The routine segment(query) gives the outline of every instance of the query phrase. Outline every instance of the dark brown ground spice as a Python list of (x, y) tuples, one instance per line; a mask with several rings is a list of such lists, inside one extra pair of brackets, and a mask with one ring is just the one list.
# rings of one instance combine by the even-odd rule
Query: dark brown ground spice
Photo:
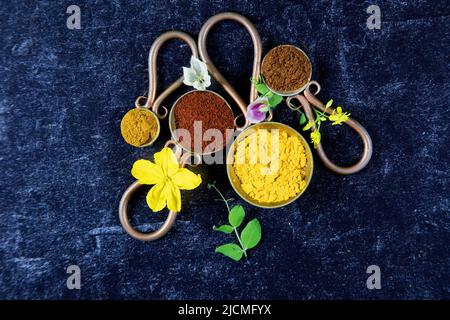
[(312, 68), (309, 60), (306, 55), (296, 48), (291, 46), (278, 46), (269, 51), (264, 60), (262, 67), (262, 71), (265, 83), (273, 90), (282, 93), (292, 92), (298, 90), (304, 86), (309, 80)]
[[(214, 145), (212, 149), (210, 145), (213, 141), (202, 141), (202, 150), (205, 152), (209, 152), (222, 149), (225, 143), (226, 145), (226, 129), (234, 129), (234, 117), (232, 112), (225, 101), (222, 98), (215, 94), (207, 91), (192, 91), (181, 97), (174, 107), (175, 124), (177, 129), (182, 128), (186, 129), (190, 132), (191, 138), (190, 150), (194, 149), (194, 121), (202, 121), (202, 134), (211, 128), (217, 129), (222, 132), (223, 139), (223, 143)], [(197, 140), (203, 140), (200, 136)], [(181, 140), (181, 144), (186, 146)], [(207, 150), (204, 149), (208, 146)]]

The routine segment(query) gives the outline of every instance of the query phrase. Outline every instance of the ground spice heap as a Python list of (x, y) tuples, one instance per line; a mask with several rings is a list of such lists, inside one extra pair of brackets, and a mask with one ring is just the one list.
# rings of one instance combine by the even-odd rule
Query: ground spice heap
[(157, 121), (149, 111), (139, 109), (135, 108), (127, 112), (123, 118), (121, 124), (121, 133), (125, 141), (130, 145), (138, 147), (143, 145), (151, 141), (156, 136), (158, 129), (158, 125)]
[[(183, 141), (180, 138), (180, 144), (193, 151), (195, 147), (195, 139), (202, 142), (201, 146), (203, 152), (211, 152), (215, 150), (219, 150), (223, 148), (227, 141), (226, 130), (234, 128), (234, 117), (232, 112), (225, 100), (216, 94), (208, 91), (193, 91), (186, 94), (179, 99), (174, 108), (175, 125), (177, 129), (187, 129), (190, 134), (191, 141)], [(209, 129), (218, 129), (222, 135), (222, 141), (207, 141), (202, 138), (204, 133)], [(200, 137), (195, 137), (194, 132), (194, 125), (196, 121), (201, 121), (201, 128)]]
[(310, 79), (312, 68), (310, 61), (304, 53), (298, 49), (292, 46), (278, 46), (269, 51), (264, 60), (262, 67), (262, 73), (266, 84), (274, 91), (281, 93), (287, 93), (299, 90), (304, 86), (305, 86)]
[(289, 136), (286, 131), (278, 129), (278, 135), (273, 135), (270, 129), (258, 129), (237, 144), (234, 159), (233, 167), (236, 174), (240, 181), (242, 189), (250, 198), (259, 203), (265, 203), (269, 204), (286, 201), (296, 196), (306, 188), (306, 170), (308, 161), (305, 149), (298, 137), (294, 136)]

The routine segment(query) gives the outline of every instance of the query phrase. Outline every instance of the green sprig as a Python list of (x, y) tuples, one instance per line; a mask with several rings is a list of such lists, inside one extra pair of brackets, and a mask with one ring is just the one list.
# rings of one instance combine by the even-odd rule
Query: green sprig
[(323, 112), (316, 109), (314, 109), (315, 113), (315, 121), (310, 121), (306, 123), (306, 117), (304, 113), (299, 110), (301, 114), (299, 119), (300, 125), (304, 125), (303, 131), (314, 129), (310, 134), (311, 141), (314, 145), (314, 148), (317, 148), (321, 141), (321, 136), (320, 129), (322, 122), (328, 121), (332, 121), (332, 125), (340, 125), (349, 119), (350, 113), (342, 112), (341, 106), (339, 106), (333, 111), (331, 115), (327, 115), (326, 110), (331, 107), (334, 102), (331, 98), (327, 103)]
[[(315, 121), (308, 121), (306, 115), (299, 109), (289, 104), (290, 108), (299, 112), (299, 124), (303, 126), (303, 131), (313, 129), (310, 134), (311, 141), (316, 149), (317, 149), (321, 141), (321, 135), (320, 131), (321, 123), (327, 121), (331, 121), (333, 126), (336, 125), (340, 125), (349, 119), (350, 113), (343, 112), (341, 106), (339, 106), (333, 111), (331, 115), (326, 115), (326, 110), (332, 106), (334, 100), (330, 99), (327, 103), (323, 112), (316, 109), (314, 109), (315, 113)], [(254, 85), (259, 94), (259, 97), (263, 97), (268, 99), (267, 107), (259, 110), (263, 111), (268, 111), (275, 108), (279, 104), (284, 101), (283, 97), (271, 91), (263, 81), (262, 76), (260, 75), (256, 78), (250, 78), (250, 80)]]
[(273, 109), (278, 105), (284, 100), (283, 97), (271, 91), (263, 81), (261, 75), (257, 77), (259, 78), (251, 78), (250, 81), (254, 84), (256, 89), (259, 94), (259, 97), (266, 98), (268, 99), (268, 108)]
[(215, 225), (212, 229), (226, 234), (230, 234), (234, 232), (238, 241), (239, 245), (234, 243), (229, 243), (216, 247), (215, 252), (220, 253), (238, 262), (243, 256), (247, 257), (247, 250), (255, 247), (260, 242), (262, 233), (260, 223), (256, 218), (248, 222), (240, 234), (239, 235), (238, 229), (241, 225), (245, 217), (245, 210), (241, 205), (237, 205), (230, 207), (229, 203), (233, 199), (226, 199), (214, 184), (208, 184), (208, 188), (216, 190), (221, 197), (220, 201), (222, 201), (226, 204), (228, 212), (228, 220), (229, 224), (225, 224), (217, 227)]

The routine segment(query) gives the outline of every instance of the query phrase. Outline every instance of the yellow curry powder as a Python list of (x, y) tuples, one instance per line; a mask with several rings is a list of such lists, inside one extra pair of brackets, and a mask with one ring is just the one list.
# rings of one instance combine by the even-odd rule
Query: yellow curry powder
[(138, 147), (150, 141), (154, 138), (157, 133), (158, 125), (152, 114), (148, 111), (136, 108), (127, 112), (123, 118), (121, 124), (121, 133), (125, 141), (130, 145)]
[(306, 151), (302, 143), (298, 137), (289, 135), (285, 130), (279, 129), (258, 129), (237, 144), (234, 159), (233, 167), (236, 174), (240, 180), (241, 186), (245, 193), (253, 200), (260, 203), (274, 203), (288, 200), (294, 197), (306, 188), (306, 169), (308, 161)]

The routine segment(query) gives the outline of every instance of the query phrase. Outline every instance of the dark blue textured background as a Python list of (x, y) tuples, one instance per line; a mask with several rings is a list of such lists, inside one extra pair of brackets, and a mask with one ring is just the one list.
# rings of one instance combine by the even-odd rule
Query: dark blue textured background
[[(449, 246), (449, 182), (450, 6), (448, 1), (289, 1), (81, 1), (3, 1), (0, 8), (0, 144), (0, 201), (0, 298), (70, 298), (237, 299), (241, 298), (336, 299), (450, 298)], [(244, 204), (248, 218), (258, 217), (263, 227), (263, 240), (246, 261), (234, 262), (214, 253), (214, 247), (234, 238), (212, 232), (212, 225), (226, 222), (225, 207), (205, 185), (215, 180), (228, 197), (237, 197), (230, 188), (223, 166), (202, 166), (194, 170), (201, 173), (205, 182), (196, 192), (183, 192), (184, 209), (170, 233), (160, 241), (148, 243), (136, 241), (125, 234), (119, 223), (117, 209), (122, 192), (133, 180), (129, 169), (138, 158), (150, 158), (169, 136), (166, 127), (155, 147), (142, 149), (131, 148), (121, 140), (119, 127), (122, 116), (147, 89), (147, 55), (152, 42), (161, 32), (178, 28), (196, 36), (206, 18), (223, 11), (238, 11), (252, 20), (260, 31), (265, 53), (275, 45), (290, 43), (302, 47), (312, 59), (315, 78), (323, 85), (322, 100), (333, 98), (366, 127), (373, 139), (374, 153), (371, 163), (363, 172), (352, 176), (339, 176), (326, 170), (317, 157), (315, 174), (306, 193), (295, 203), (278, 210), (262, 210)], [(226, 77), (247, 100), (252, 57), (250, 37), (237, 23), (227, 22), (216, 27), (210, 37), (210, 54)], [(349, 164), (357, 159), (362, 147), (355, 133), (344, 126), (340, 128), (325, 128), (323, 142), (332, 159), (342, 164)], [(185, 44), (175, 41), (164, 47), (160, 61), (160, 89), (179, 76), (190, 55)], [(151, 213), (145, 204), (145, 193), (143, 189), (132, 208), (134, 224), (145, 230), (156, 228), (166, 215)], [(70, 291), (65, 287), (66, 267), (78, 263), (82, 273), (82, 289)], [(380, 265), (382, 272), (382, 290), (366, 289), (366, 267), (372, 264)], [(71, 3), (81, 6), (82, 30), (68, 30), (66, 9)], [(379, 4), (382, 15), (382, 30), (368, 30), (366, 9), (371, 4)], [(296, 116), (284, 105), (276, 110), (275, 119), (299, 128)], [(186, 88), (165, 102), (167, 106)]]

